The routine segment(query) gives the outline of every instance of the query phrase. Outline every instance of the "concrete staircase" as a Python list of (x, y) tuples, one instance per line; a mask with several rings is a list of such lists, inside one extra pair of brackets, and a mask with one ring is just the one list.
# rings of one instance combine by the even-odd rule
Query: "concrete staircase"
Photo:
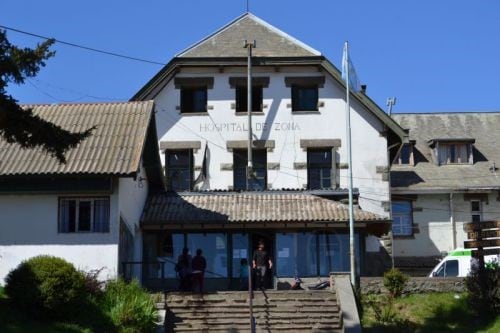
[[(342, 325), (342, 316), (335, 292), (327, 290), (313, 291), (307, 290), (291, 291), (266, 290), (268, 291), (255, 291), (253, 301), (253, 312), (257, 332), (343, 332)], [(208, 332), (212, 333), (245, 332), (250, 332), (248, 292), (218, 292), (201, 294), (187, 293), (168, 293), (163, 303), (158, 305), (166, 310), (165, 327), (165, 332)]]

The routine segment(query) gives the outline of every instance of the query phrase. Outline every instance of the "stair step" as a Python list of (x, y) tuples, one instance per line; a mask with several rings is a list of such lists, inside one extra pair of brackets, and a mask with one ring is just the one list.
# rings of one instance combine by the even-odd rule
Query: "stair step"
[[(256, 332), (314, 332), (318, 333), (335, 332), (342, 332), (342, 325), (341, 310), (335, 293), (328, 291), (268, 291), (264, 292), (256, 291), (252, 300), (253, 306), (253, 313), (256, 325)], [(189, 333), (194, 332), (226, 333), (233, 332), (249, 332), (249, 307), (248, 292), (222, 292), (218, 293), (199, 294), (189, 293), (169, 293), (164, 298), (165, 302), (159, 302), (156, 307), (166, 309), (166, 316), (165, 321), (168, 326), (168, 331)]]
[[(253, 314), (270, 313), (280, 315), (280, 314), (287, 315), (303, 316), (311, 318), (326, 316), (333, 314), (339, 313), (339, 307), (323, 309), (323, 307), (319, 313), (318, 308), (308, 309), (298, 309), (276, 308), (265, 309), (253, 308)], [(195, 316), (206, 316), (213, 315), (224, 316), (224, 315), (233, 317), (240, 316), (246, 316), (249, 312), (248, 307), (243, 309), (233, 309), (229, 312), (227, 308), (223, 310), (217, 309), (203, 309), (199, 310), (187, 309), (183, 309), (180, 311), (169, 311), (169, 313), (178, 317)]]
[[(273, 327), (288, 326), (293, 328), (298, 327), (306, 327), (319, 329), (323, 329), (327, 327), (341, 328), (341, 322), (340, 318), (333, 318), (329, 320), (313, 321), (304, 320), (274, 319), (264, 318), (262, 319), (256, 318), (255, 322), (257, 327)], [(249, 323), (248, 317), (244, 320), (236, 321), (226, 320), (228, 321), (206, 320), (201, 320), (197, 321), (193, 320), (186, 322), (175, 323), (174, 325), (176, 329), (185, 328), (196, 328), (210, 327), (216, 329), (243, 328), (248, 327)]]
[[(295, 326), (281, 325), (283, 326), (263, 327), (256, 327), (256, 332), (300, 332), (305, 332), (312, 333), (310, 332), (320, 333), (343, 332), (342, 327), (336, 326), (326, 326), (319, 328), (313, 328), (310, 326), (301, 326), (293, 325)], [(178, 328), (176, 327), (171, 329), (170, 332), (210, 332), (208, 333), (217, 332), (222, 332), (226, 333), (231, 332), (250, 332), (248, 323), (244, 326), (238, 326), (216, 327), (209, 326), (197, 327), (182, 327)]]
[[(312, 327), (309, 325), (273, 325), (272, 328), (266, 326), (262, 326), (256, 325), (256, 332), (274, 332), (278, 331), (287, 332), (323, 332), (341, 332), (342, 330), (340, 326), (336, 325), (326, 325), (319, 327)], [(222, 332), (226, 333), (231, 332), (244, 332), (249, 331), (249, 322), (245, 325), (221, 326), (204, 325), (188, 327), (175, 327), (175, 332), (205, 332), (209, 333), (218, 332)]]
[[(310, 322), (317, 323), (327, 321), (336, 321), (340, 320), (340, 315), (338, 314), (322, 315), (314, 316), (314, 317), (295, 314), (291, 318), (288, 314), (286, 315), (275, 315), (271, 316), (264, 314), (254, 314), (254, 316), (257, 321), (268, 320), (276, 320), (281, 321), (286, 320), (290, 322)], [(247, 321), (249, 317), (248, 312), (245, 317), (244, 315), (237, 317), (225, 317), (217, 318), (219, 317), (196, 316), (194, 315), (182, 317), (181, 322), (197, 323), (202, 322), (232, 323), (234, 322)]]

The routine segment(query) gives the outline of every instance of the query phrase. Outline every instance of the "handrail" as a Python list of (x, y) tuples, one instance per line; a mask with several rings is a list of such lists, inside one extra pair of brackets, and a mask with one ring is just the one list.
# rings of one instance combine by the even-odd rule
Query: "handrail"
[[(162, 275), (164, 275), (164, 267), (165, 263), (177, 264), (177, 262), (173, 260), (169, 259), (160, 259), (162, 260), (152, 261), (125, 261), (121, 262), (124, 272), (125, 270), (126, 265), (131, 264), (138, 265), (136, 264), (144, 265), (144, 264), (148, 265), (155, 264), (159, 264), (163, 266), (162, 269)], [(217, 277), (228, 278), (228, 277), (218, 273), (209, 270), (205, 270), (206, 275), (208, 273)]]

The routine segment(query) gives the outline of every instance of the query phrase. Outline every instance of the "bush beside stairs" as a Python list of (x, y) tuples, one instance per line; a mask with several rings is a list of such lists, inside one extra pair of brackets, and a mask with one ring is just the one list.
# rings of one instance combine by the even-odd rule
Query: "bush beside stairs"
[[(255, 320), (256, 332), (343, 332), (342, 325), (342, 315), (335, 291), (325, 290), (267, 290), (265, 291), (255, 291), (253, 299), (253, 313)], [(168, 293), (162, 303), (157, 304), (159, 308), (165, 310), (165, 332), (192, 332), (229, 333), (250, 332), (248, 292), (240, 291), (232, 292), (217, 292), (200, 294), (190, 293)]]

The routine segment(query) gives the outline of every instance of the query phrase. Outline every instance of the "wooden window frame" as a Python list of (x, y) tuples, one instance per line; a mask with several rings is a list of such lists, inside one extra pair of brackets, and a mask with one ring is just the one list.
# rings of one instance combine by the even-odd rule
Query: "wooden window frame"
[[(393, 219), (392, 227), (392, 231), (394, 236), (397, 237), (405, 237), (412, 236), (413, 234), (413, 202), (410, 200), (393, 200), (392, 202), (393, 206), (396, 203), (404, 203), (409, 204), (409, 209), (411, 210), (407, 213), (394, 213), (394, 209), (392, 209), (392, 221)], [(394, 228), (395, 224), (395, 218), (403, 218), (408, 216), (409, 220), (409, 225), (406, 226), (408, 228), (409, 232), (405, 232), (405, 227), (402, 223), (399, 227), (399, 229), (397, 233)]]
[[(331, 148), (307, 148), (307, 188), (315, 190), (320, 189), (330, 189), (336, 187), (336, 182), (335, 163), (334, 165), (336, 149)], [(311, 169), (321, 169), (330, 167), (330, 174), (328, 178), (330, 179), (330, 186), (326, 187), (323, 187), (323, 178), (321, 174), (319, 179), (320, 187), (318, 188), (311, 188)], [(314, 164), (311, 162), (311, 158), (310, 154), (314, 152), (322, 152), (330, 154), (330, 163), (328, 166), (318, 163)], [(316, 168), (312, 168), (313, 165)]]
[[(208, 95), (206, 86), (189, 86), (187, 87), (181, 87), (180, 96), (180, 111), (182, 114), (203, 113), (208, 112)], [(197, 100), (195, 97), (198, 92), (202, 93), (204, 102), (202, 106), (200, 105), (198, 110)]]
[[(90, 196), (88, 197), (60, 197), (58, 204), (58, 233), (110, 233), (110, 198), (107, 196)], [(75, 219), (74, 231), (69, 230), (69, 226), (66, 232), (64, 226), (65, 222), (63, 214), (63, 203), (66, 201), (75, 201), (74, 221)], [(103, 200), (107, 203), (106, 212), (107, 220), (100, 224), (104, 225), (104, 230), (100, 231), (96, 231), (95, 228), (96, 222), (95, 209), (96, 201)], [(80, 216), (79, 212), (80, 210), (80, 202), (90, 202), (90, 222), (89, 230), (81, 230), (80, 221), (79, 222)]]
[[(236, 85), (235, 88), (235, 108), (237, 113), (247, 113), (247, 85)], [(252, 85), (252, 113), (259, 112), (263, 112), (263, 86), (259, 85)]]
[[(319, 90), (318, 85), (312, 84), (292, 84), (291, 89), (292, 112), (313, 111), (319, 111), (318, 103), (319, 105)], [(315, 95), (310, 103), (315, 105), (311, 108), (301, 105), (300, 90), (309, 90), (313, 91)], [(310, 104), (309, 103), (304, 104)]]
[[(236, 190), (246, 190), (248, 186), (249, 177), (248, 177), (246, 168), (248, 163), (247, 153), (247, 149), (233, 149), (233, 188)], [(237, 184), (236, 179), (237, 173), (234, 171), (243, 169), (243, 167), (239, 167), (237, 162), (236, 156), (239, 156), (242, 161), (246, 161), (245, 164), (245, 188), (239, 188), (235, 185)], [(267, 189), (268, 174), (267, 161), (267, 149), (252, 149), (253, 156), (257, 156), (257, 153), (261, 153), (265, 155), (265, 160), (263, 164), (264, 167), (255, 167), (255, 158), (254, 161), (254, 169), (265, 169), (265, 175), (263, 181), (264, 181), (264, 185), (263, 189), (256, 189), (259, 190), (263, 190)], [(254, 189), (248, 189), (251, 190), (256, 190)], [(260, 179), (262, 178), (257, 178)]]
[[(190, 191), (193, 189), (194, 175), (194, 156), (193, 149), (166, 149), (165, 152), (165, 173), (167, 188), (170, 191), (182, 192), (185, 191)], [(189, 189), (175, 189), (172, 187), (172, 183), (170, 175), (170, 170), (185, 170), (188, 169), (190, 176), (189, 185)], [(175, 166), (170, 166), (169, 161), (169, 154), (180, 153), (182, 152), (188, 154), (188, 163), (187, 167)]]
[[(483, 218), (483, 212), (482, 201), (480, 200), (472, 200), (470, 201), (471, 213), (471, 221), (474, 222), (478, 222), (482, 220)], [(474, 205), (477, 203), (479, 209), (474, 209)]]

